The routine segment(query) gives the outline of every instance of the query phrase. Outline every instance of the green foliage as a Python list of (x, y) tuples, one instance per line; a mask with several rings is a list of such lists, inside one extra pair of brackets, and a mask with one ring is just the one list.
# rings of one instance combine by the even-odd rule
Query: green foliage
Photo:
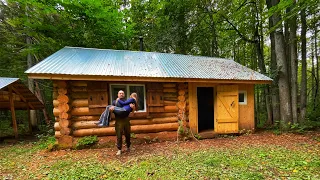
[(239, 134), (248, 135), (252, 134), (252, 130), (248, 129), (243, 129), (239, 131)]
[(305, 131), (307, 127), (308, 129), (308, 127), (304, 125), (300, 125), (299, 123), (293, 123), (292, 125), (291, 123), (290, 130), (291, 132), (300, 133), (298, 134), (303, 134)]
[(47, 149), (49, 151), (56, 150), (57, 148), (57, 142), (55, 137), (54, 136), (46, 135), (38, 135), (39, 141), (37, 142), (39, 150), (40, 149)]
[(274, 129), (273, 132), (275, 135), (281, 135), (282, 133), (282, 131), (278, 129)]
[(308, 115), (308, 117), (307, 118), (311, 121), (315, 121), (313, 122), (318, 121), (320, 121), (320, 110), (318, 109), (314, 111), (313, 110), (309, 110)]
[(151, 139), (150, 136), (144, 136), (143, 139), (144, 139), (146, 143), (151, 143)]
[(98, 141), (98, 140), (97, 136), (84, 136), (86, 137), (82, 137), (78, 139), (76, 145), (76, 149), (81, 149), (89, 147), (96, 144)]
[(280, 125), (280, 121), (276, 121), (272, 127), (270, 128), (273, 132), (274, 134), (279, 135), (283, 133), (284, 132), (288, 132), (302, 134), (306, 132), (307, 131), (314, 130), (320, 127), (320, 122), (316, 121), (314, 121), (306, 120), (305, 122), (301, 123), (290, 123), (290, 122), (286, 125), (287, 127), (287, 129), (281, 129)]
[[(0, 137), (13, 136), (14, 136), (14, 133), (12, 125), (12, 119), (10, 110), (0, 111)], [(29, 135), (29, 127), (27, 117), (27, 111), (23, 110), (16, 110), (16, 117), (18, 129), (18, 133), (20, 136)]]
[(184, 126), (183, 123), (183, 121), (181, 120), (179, 120), (178, 123), (179, 124), (177, 132), (179, 136), (180, 139), (181, 137), (184, 141), (190, 139), (192, 137), (192, 133), (190, 129), (189, 128)]
[(145, 142), (145, 143), (150, 144), (154, 142), (159, 142), (159, 138), (158, 137), (152, 138), (149, 136), (144, 136), (143, 138)]
[(178, 122), (179, 125), (178, 130), (177, 130), (179, 135), (184, 135), (185, 133), (184, 126), (183, 128), (183, 123), (180, 119)]
[[(65, 46), (95, 47), (100, 48), (124, 49), (126, 43), (132, 36), (132, 29), (130, 24), (123, 21), (124, 15), (123, 11), (119, 11), (120, 4), (116, 1), (109, 0), (83, 1), (74, 1), (70, 0), (64, 1), (58, 0), (40, 1), (8, 0), (5, 4), (0, 2), (0, 36), (0, 51), (1, 61), (0, 69), (4, 72), (2, 76), (20, 77), (24, 80), (27, 78), (24, 72), (27, 68), (27, 55), (31, 54), (33, 65), (56, 51)], [(26, 38), (30, 38), (31, 43), (26, 42)]]
[(136, 139), (136, 134), (135, 133), (131, 133), (130, 136), (130, 138)]
[[(144, 37), (144, 46), (146, 51), (151, 51), (221, 57), (233, 59), (243, 65), (259, 71), (273, 78), (277, 82), (279, 68), (271, 66), (271, 48), (268, 39), (269, 33), (287, 21), (297, 16), (304, 8), (307, 13), (308, 27), (313, 39), (320, 39), (313, 35), (319, 21), (317, 14), (319, 10), (317, 0), (304, 0), (298, 1), (294, 4), (292, 0), (283, 0), (268, 10), (265, 1), (250, 1), (230, 0), (210, 1), (184, 0), (133, 0), (129, 1), (107, 0), (83, 0), (79, 1), (69, 0), (28, 1), (24, 0), (9, 0), (0, 2), (0, 64), (1, 76), (20, 77), (26, 84), (27, 78), (24, 72), (28, 68), (26, 55), (31, 55), (32, 62), (31, 66), (47, 57), (65, 46), (75, 46), (96, 48), (139, 50), (139, 36)], [(266, 106), (263, 92), (266, 86), (257, 85), (256, 93), (259, 97), (256, 107), (259, 127), (263, 127), (267, 119)], [(308, 114), (309, 119), (313, 121), (319, 121), (320, 113), (316, 111), (320, 96), (309, 95)], [(47, 94), (52, 94), (51, 84), (42, 81), (41, 90), (45, 97), (48, 112), (52, 112), (47, 104), (52, 104), (52, 97)], [(282, 18), (276, 26), (269, 28), (268, 18), (276, 13), (280, 14)], [(308, 54), (311, 53), (312, 39), (308, 39)], [(187, 130), (179, 127), (178, 134), (188, 134)], [(311, 84), (308, 79), (308, 89), (315, 87), (315, 83)], [(309, 73), (309, 79), (318, 79)], [(310, 71), (311, 59), (308, 59), (308, 67)], [(298, 77), (302, 70), (298, 66)], [(291, 128), (286, 125), (280, 129)], [(314, 110), (309, 110), (312, 105)], [(31, 42), (27, 43), (28, 38)]]
[(194, 134), (194, 137), (199, 140), (203, 138), (198, 134)]
[(313, 139), (319, 142), (320, 142), (320, 136), (318, 137), (314, 136), (316, 137), (313, 137)]

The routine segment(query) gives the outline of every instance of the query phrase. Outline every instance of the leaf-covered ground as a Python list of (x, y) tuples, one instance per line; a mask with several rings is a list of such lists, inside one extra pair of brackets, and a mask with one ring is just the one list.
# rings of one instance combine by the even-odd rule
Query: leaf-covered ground
[(196, 141), (177, 142), (173, 141), (163, 141), (163, 134), (159, 134), (158, 142), (142, 143), (140, 142), (149, 142), (150, 138), (146, 137), (142, 138), (133, 139), (134, 152), (125, 152), (119, 157), (115, 156), (115, 150), (113, 139), (101, 139), (102, 148), (77, 150), (64, 150), (49, 152), (39, 149), (39, 143), (35, 142), (31, 142), (17, 143), (13, 145), (9, 144), (0, 144), (0, 179), (9, 179), (320, 179), (320, 132), (310, 132), (302, 135), (290, 134), (275, 135), (270, 132), (261, 132), (249, 135), (232, 136)]

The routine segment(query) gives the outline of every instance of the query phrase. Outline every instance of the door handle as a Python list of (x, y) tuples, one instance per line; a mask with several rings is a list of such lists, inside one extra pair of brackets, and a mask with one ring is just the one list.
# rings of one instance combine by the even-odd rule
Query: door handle
[(233, 101), (230, 106), (233, 107), (234, 101)]

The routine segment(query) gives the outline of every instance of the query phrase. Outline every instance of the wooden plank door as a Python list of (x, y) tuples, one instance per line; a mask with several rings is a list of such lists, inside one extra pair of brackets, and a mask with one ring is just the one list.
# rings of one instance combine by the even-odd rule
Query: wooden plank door
[(159, 83), (148, 83), (147, 86), (147, 100), (148, 112), (152, 113), (163, 112), (164, 112), (164, 106), (163, 89), (163, 84)]
[(217, 86), (216, 108), (215, 121), (215, 132), (218, 133), (238, 133), (239, 110), (238, 101), (238, 85), (221, 85)]
[(106, 82), (102, 81), (89, 81), (87, 86), (88, 92), (88, 103), (89, 111), (91, 114), (95, 114), (98, 115), (104, 112), (105, 109), (109, 102), (108, 99), (108, 85)]

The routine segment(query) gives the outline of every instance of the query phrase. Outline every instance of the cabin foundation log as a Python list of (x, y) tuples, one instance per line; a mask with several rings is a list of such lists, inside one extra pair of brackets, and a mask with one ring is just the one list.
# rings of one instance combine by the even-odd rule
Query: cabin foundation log
[[(167, 117), (165, 118), (160, 118), (146, 119), (142, 119), (130, 120), (131, 126), (138, 125), (147, 125), (158, 124), (173, 123), (177, 123), (178, 121), (178, 117)], [(100, 128), (95, 124), (98, 120), (98, 119), (95, 121), (78, 121), (73, 123), (71, 127), (73, 128), (71, 129), (83, 129), (96, 128)], [(62, 121), (66, 124), (61, 124), (61, 120), (60, 122), (56, 122), (54, 125), (54, 128), (56, 131), (60, 131), (62, 127), (63, 128), (67, 126), (65, 125), (69, 125), (70, 121)], [(116, 121), (112, 120), (109, 125), (109, 127), (113, 127), (115, 126), (115, 122)]]
[[(143, 125), (132, 125), (131, 128), (131, 132), (134, 133), (153, 133), (165, 131), (176, 131), (178, 128), (178, 123), (167, 123), (163, 124), (159, 124)], [(73, 135), (76, 137), (89, 136), (93, 135), (102, 136), (115, 135), (115, 128), (113, 127), (106, 127), (104, 128), (99, 128), (85, 129), (81, 129), (73, 131)]]

